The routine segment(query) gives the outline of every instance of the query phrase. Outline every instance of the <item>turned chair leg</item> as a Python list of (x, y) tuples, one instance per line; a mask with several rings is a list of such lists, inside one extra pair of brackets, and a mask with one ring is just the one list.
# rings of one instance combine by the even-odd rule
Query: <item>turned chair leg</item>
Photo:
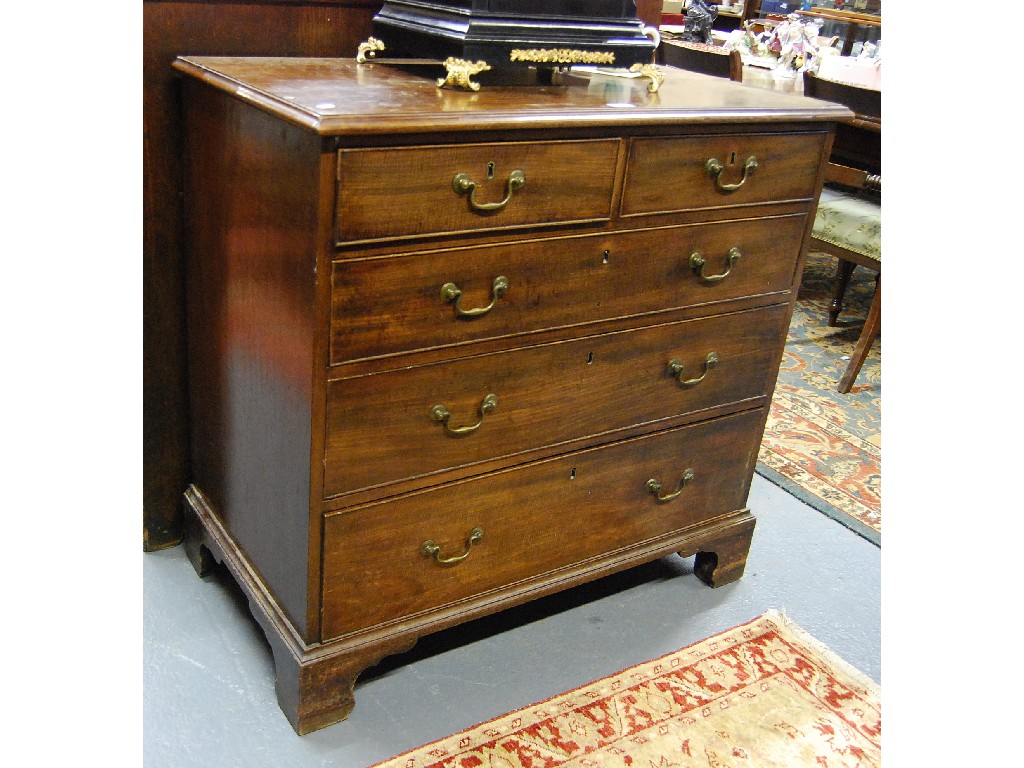
[(829, 310), (829, 316), (828, 327), (836, 327), (838, 316), (843, 309), (842, 301), (853, 271), (856, 265), (852, 262), (839, 258), (838, 260), (836, 276), (833, 288), (832, 301)]
[(873, 299), (864, 325), (847, 368), (840, 381), (837, 388), (840, 393), (848, 393), (857, 377), (870, 349), (871, 345), (880, 332), (881, 298), (881, 277), (879, 273)]

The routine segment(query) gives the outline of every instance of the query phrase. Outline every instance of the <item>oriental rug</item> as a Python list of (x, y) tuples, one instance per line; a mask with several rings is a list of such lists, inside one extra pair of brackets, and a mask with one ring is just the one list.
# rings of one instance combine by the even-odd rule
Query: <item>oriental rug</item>
[(850, 393), (842, 394), (835, 389), (856, 343), (873, 294), (875, 273), (858, 266), (851, 277), (837, 327), (827, 325), (836, 260), (824, 254), (809, 253), (759, 454), (757, 472), (806, 503), (877, 544), (881, 544), (881, 339), (876, 340)]
[(477, 726), (378, 764), (378, 768), (707, 768), (866, 768), (880, 765), (881, 716), (879, 687), (778, 612), (772, 612), (691, 646)]

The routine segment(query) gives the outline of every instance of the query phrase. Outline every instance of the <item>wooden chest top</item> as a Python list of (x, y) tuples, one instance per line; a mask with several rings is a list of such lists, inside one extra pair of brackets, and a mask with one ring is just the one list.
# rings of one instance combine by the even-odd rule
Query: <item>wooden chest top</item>
[(441, 67), (418, 67), (423, 73), (374, 62), (359, 64), (349, 59), (202, 57), (180, 57), (174, 67), (291, 122), (306, 126), (323, 136), (348, 136), (434, 131), (478, 131), (529, 128), (543, 129), (744, 122), (839, 121), (853, 116), (846, 107), (665, 67), (665, 81), (655, 93), (649, 93), (645, 79), (573, 71), (564, 77), (575, 86), (487, 86), (476, 92), (437, 88), (434, 75)]

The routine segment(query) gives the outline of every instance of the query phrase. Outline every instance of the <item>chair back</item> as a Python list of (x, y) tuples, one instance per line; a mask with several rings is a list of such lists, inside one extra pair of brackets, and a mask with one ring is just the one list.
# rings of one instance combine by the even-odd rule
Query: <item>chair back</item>
[(818, 77), (814, 72), (806, 71), (804, 75), (804, 95), (811, 97), (842, 104), (852, 110), (860, 121), (881, 123), (881, 91), (852, 84)]
[[(878, 272), (878, 281), (864, 325), (837, 388), (841, 394), (850, 392), (870, 349), (872, 342), (881, 332), (881, 210), (879, 199), (881, 188), (880, 161), (881, 91), (817, 77), (814, 73), (804, 72), (804, 95), (842, 104), (855, 113), (855, 117), (838, 125), (831, 155), (826, 170), (826, 181), (831, 183), (822, 190), (812, 229), (811, 249), (828, 253), (837, 258), (837, 275), (829, 312), (829, 326), (836, 326), (847, 283), (856, 264)], [(858, 191), (851, 193), (834, 186), (852, 187)]]
[(838, 125), (825, 180), (863, 189), (881, 189), (881, 92), (874, 89), (819, 77), (814, 72), (805, 72), (803, 77), (804, 95), (841, 104), (852, 110), (855, 114), (853, 119)]

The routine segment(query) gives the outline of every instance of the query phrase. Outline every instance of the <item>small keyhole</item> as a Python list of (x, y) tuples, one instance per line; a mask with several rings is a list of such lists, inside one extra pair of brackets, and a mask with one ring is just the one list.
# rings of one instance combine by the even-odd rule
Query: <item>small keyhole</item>
[(594, 352), (589, 352), (587, 360), (587, 364), (590, 365), (593, 363), (594, 359)]
[(487, 179), (493, 179), (495, 170), (495, 162), (489, 162), (487, 168)]
[(730, 165), (734, 165), (736, 161), (736, 153), (732, 151), (730, 158)]
[(603, 253), (602, 263), (604, 264), (608, 264), (610, 260), (610, 251), (608, 250), (604, 250)]
[(570, 476), (570, 480), (575, 480), (577, 475), (577, 471), (575, 467), (571, 469)]

